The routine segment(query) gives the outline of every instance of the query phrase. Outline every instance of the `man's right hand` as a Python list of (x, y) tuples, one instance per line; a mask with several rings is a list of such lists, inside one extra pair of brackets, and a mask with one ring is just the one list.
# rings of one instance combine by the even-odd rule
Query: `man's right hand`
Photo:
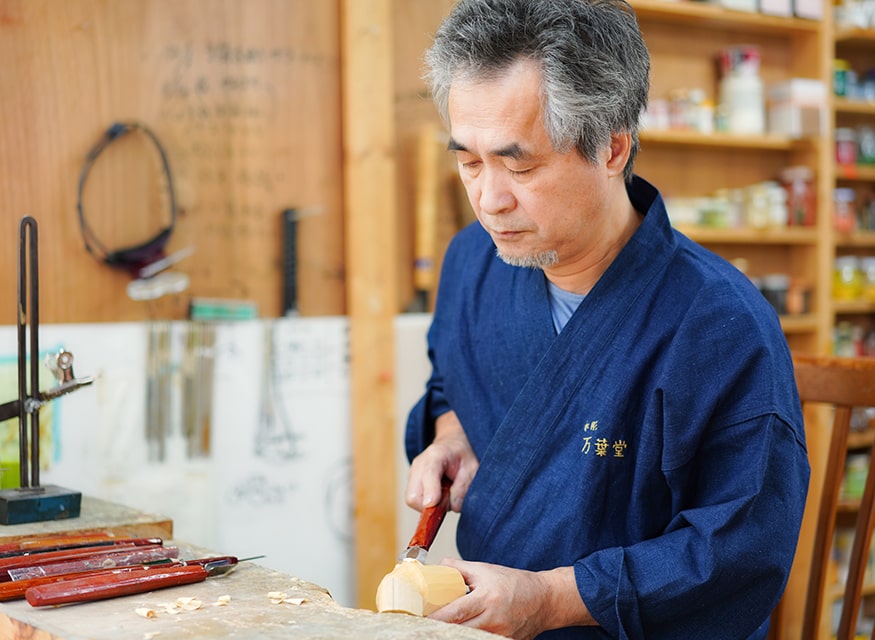
[(409, 506), (420, 511), (424, 508), (436, 505), (441, 498), (441, 480), (445, 476), (452, 481), (450, 492), (450, 508), (454, 511), (460, 511), (467, 491), (479, 466), (479, 462), (455, 413), (451, 411), (440, 416), (435, 422), (435, 438), (429, 446), (413, 460), (407, 486), (406, 501)]

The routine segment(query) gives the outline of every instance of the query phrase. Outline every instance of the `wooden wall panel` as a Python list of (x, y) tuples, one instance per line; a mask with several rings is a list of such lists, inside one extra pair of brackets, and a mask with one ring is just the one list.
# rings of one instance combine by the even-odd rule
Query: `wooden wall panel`
[[(27, 213), (38, 219), (40, 235), (41, 315), (42, 322), (119, 321), (185, 317), (191, 296), (254, 300), (265, 317), (281, 313), (281, 210), (293, 206), (305, 213), (299, 225), (299, 306), (303, 314), (337, 314), (345, 312), (341, 166), (339, 1), (331, 0), (0, 0), (0, 197), (0, 323), (14, 323), (18, 220)], [(140, 120), (152, 128), (168, 150), (181, 214), (168, 248), (171, 252), (192, 245), (196, 252), (177, 266), (192, 279), (188, 291), (153, 302), (134, 302), (125, 295), (130, 276), (101, 264), (85, 251), (76, 216), (77, 181), (85, 155), (107, 127), (116, 120)], [(159, 178), (145, 151), (122, 138), (100, 158), (86, 185), (86, 212), (97, 236), (112, 249), (145, 240), (167, 222), (166, 203)]]

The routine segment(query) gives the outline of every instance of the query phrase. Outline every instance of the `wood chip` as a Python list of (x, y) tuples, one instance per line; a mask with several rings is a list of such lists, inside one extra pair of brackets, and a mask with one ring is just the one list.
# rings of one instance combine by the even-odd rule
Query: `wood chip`
[(300, 605), (306, 602), (306, 598), (290, 598), (285, 592), (277, 591), (268, 592), (268, 596), (272, 604), (287, 604)]
[(194, 598), (192, 599), (187, 599), (187, 601), (179, 605), (182, 610), (187, 611), (192, 611), (197, 610), (201, 608), (203, 604), (201, 600)]

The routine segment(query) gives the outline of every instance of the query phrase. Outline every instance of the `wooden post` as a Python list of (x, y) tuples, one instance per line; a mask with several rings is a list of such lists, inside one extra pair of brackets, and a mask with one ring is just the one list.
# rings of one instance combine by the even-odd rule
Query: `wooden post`
[(357, 601), (359, 608), (375, 608), (375, 594), (381, 578), (393, 568), (398, 550), (395, 533), (396, 466), (393, 320), (399, 308), (397, 277), (398, 260), (396, 148), (394, 117), (392, 0), (343, 0), (341, 15), (345, 211), (346, 227), (347, 303), (350, 325), (352, 388), (352, 425)]

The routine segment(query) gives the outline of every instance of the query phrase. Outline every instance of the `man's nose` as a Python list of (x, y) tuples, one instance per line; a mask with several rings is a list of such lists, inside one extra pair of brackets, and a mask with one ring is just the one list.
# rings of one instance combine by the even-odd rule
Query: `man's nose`
[(481, 177), (479, 205), (482, 212), (489, 214), (500, 214), (514, 209), (515, 200), (509, 182), (509, 177), (502, 170), (484, 170)]

